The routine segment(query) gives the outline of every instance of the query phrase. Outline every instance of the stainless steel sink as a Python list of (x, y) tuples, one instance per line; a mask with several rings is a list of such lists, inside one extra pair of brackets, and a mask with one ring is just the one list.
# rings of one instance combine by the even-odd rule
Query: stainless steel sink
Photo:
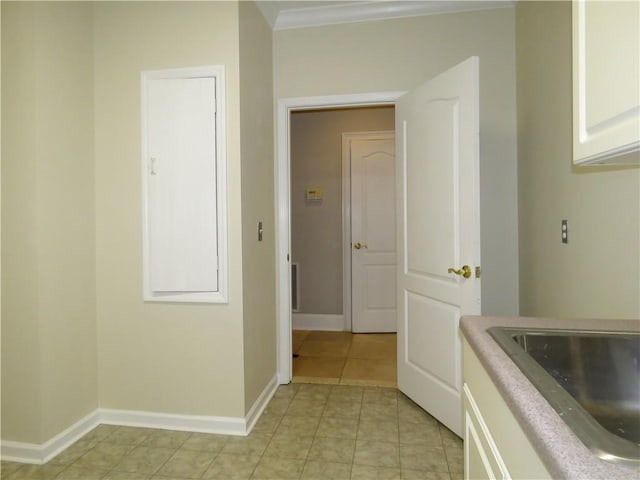
[(590, 331), (577, 331), (525, 329), (494, 327), (487, 330), (490, 334), (535, 386), (581, 441), (596, 454), (605, 460), (638, 466), (640, 462), (640, 333), (614, 333)]

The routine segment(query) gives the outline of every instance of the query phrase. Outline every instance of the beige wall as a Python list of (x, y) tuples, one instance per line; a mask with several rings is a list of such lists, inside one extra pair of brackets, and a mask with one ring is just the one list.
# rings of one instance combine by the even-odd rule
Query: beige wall
[[(299, 262), (300, 287), (299, 298), (301, 313), (322, 314), (343, 314), (342, 181), (342, 133), (350, 132), (394, 130), (394, 107), (378, 107), (362, 109), (340, 109), (316, 111), (300, 111), (291, 115), (291, 227), (292, 261)], [(319, 186), (324, 189), (324, 197), (321, 203), (309, 203), (305, 201), (305, 189)]]
[[(519, 2), (517, 9), (519, 170), (520, 254), (521, 311), (523, 315), (560, 317), (613, 318), (640, 318), (640, 168), (572, 167), (571, 22), (571, 2)], [(563, 218), (569, 220), (569, 244), (563, 245), (560, 240), (560, 223)]]
[[(244, 416), (242, 253), (238, 21), (238, 5), (232, 2), (105, 2), (95, 4), (95, 146), (96, 170), (97, 305), (100, 403), (102, 407), (197, 415)], [(226, 99), (229, 274), (228, 305), (145, 303), (142, 298), (142, 286), (140, 98), (140, 72), (144, 70), (186, 67), (224, 63), (226, 70)]]
[(2, 321), (2, 439), (41, 444), (98, 407), (95, 308), (95, 233), (94, 210), (92, 17), (90, 4), (14, 3), (2, 2), (2, 125), (3, 129), (2, 224), (4, 234), (2, 249)]
[(39, 330), (37, 305), (36, 222), (36, 200), (35, 182), (37, 171), (34, 124), (35, 116), (35, 5), (2, 2), (2, 138), (2, 229), (4, 233), (2, 241), (2, 318), (2, 417), (2, 438), (23, 441), (37, 441), (41, 439), (40, 379)]
[[(239, 11), (241, 149), (242, 183), (242, 226), (244, 359), (245, 411), (249, 410), (277, 370), (276, 358), (275, 251), (273, 125), (272, 32), (254, 2), (240, 2)], [(257, 240), (257, 222), (262, 220), (264, 232), (262, 243)]]
[[(3, 303), (2, 386), (3, 440), (42, 443), (98, 407), (183, 414), (243, 417), (276, 372), (274, 267), (275, 263), (273, 185), (273, 94), (271, 68), (271, 33), (253, 4), (229, 2), (2, 3), (3, 136), (11, 140), (3, 144), (2, 227), (10, 232), (2, 246)], [(141, 218), (140, 71), (205, 65), (226, 65), (226, 99), (229, 272), (229, 304), (218, 305), (143, 303), (142, 298)], [(255, 222), (264, 221), (265, 241), (255, 242)], [(242, 285), (244, 247), (246, 251), (246, 283)], [(240, 47), (244, 57), (240, 84)], [(243, 319), (243, 289), (246, 314)]]
[[(253, 4), (223, 2), (2, 3), (3, 131), (3, 155), (2, 226), (6, 233), (2, 248), (3, 304), (2, 369), (2, 439), (41, 444), (97, 407), (182, 414), (243, 417), (276, 371), (273, 208), (273, 96), (271, 76), (271, 34)], [(226, 69), (226, 100), (229, 270), (229, 303), (221, 305), (147, 303), (142, 302), (140, 71), (223, 63)], [(265, 223), (265, 242), (255, 243), (255, 223), (259, 218)], [(243, 246), (246, 250), (246, 276), (251, 278), (243, 285)], [(244, 53), (242, 86), (240, 82), (240, 47)], [(246, 319), (243, 315), (243, 288), (246, 294)], [(240, 111), (246, 112), (240, 126)]]
[(483, 312), (487, 314), (513, 314), (518, 312), (517, 167), (516, 144), (514, 8), (483, 11), (280, 31), (274, 32), (274, 73), (276, 98), (404, 90), (408, 90), (473, 55), (480, 56), (480, 115), (482, 256), (483, 278), (482, 292)]

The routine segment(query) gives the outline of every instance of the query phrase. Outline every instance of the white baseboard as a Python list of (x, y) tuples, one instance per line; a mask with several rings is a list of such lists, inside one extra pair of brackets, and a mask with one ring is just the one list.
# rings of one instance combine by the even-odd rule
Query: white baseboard
[(42, 444), (36, 444), (19, 442), (7, 441), (2, 440), (0, 444), (0, 456), (3, 461), (10, 461), (33, 464), (44, 464), (89, 432), (101, 423), (100, 418), (99, 411), (95, 410), (59, 434)]
[(266, 386), (262, 392), (258, 397), (245, 417), (245, 427), (247, 436), (251, 431), (262, 414), (267, 405), (277, 390), (279, 384), (277, 375), (275, 375)]
[(172, 430), (204, 433), (246, 436), (251, 430), (273, 395), (277, 387), (276, 376), (274, 376), (254, 403), (245, 417), (228, 417), (184, 415), (151, 412), (104, 409), (100, 409), (101, 423), (114, 425)]
[(292, 328), (296, 330), (310, 330), (333, 331), (345, 331), (345, 324), (344, 315), (340, 314), (316, 314), (292, 313)]
[(240, 417), (229, 417), (186, 415), (153, 412), (106, 409), (100, 409), (101, 424), (182, 431), (234, 435), (246, 435), (245, 420)]
[(245, 417), (227, 417), (186, 415), (152, 412), (109, 409), (99, 408), (43, 444), (36, 444), (1, 440), (0, 445), (0, 458), (4, 461), (12, 461), (33, 464), (44, 464), (85, 435), (98, 425), (105, 424), (206, 433), (245, 436), (249, 434), (278, 387), (278, 378), (274, 376), (256, 400)]

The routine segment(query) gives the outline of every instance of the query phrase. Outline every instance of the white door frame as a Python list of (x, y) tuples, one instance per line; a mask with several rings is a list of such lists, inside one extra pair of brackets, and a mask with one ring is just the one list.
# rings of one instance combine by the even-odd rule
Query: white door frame
[(352, 276), (351, 263), (352, 259), (351, 240), (351, 168), (350, 145), (352, 140), (370, 140), (385, 139), (391, 137), (395, 138), (395, 130), (379, 131), (349, 132), (342, 133), (342, 190), (343, 258), (343, 310), (345, 331), (352, 331)]
[(290, 234), (290, 116), (291, 111), (338, 107), (356, 107), (378, 105), (395, 105), (395, 101), (406, 92), (403, 91), (324, 96), (284, 98), (278, 100), (276, 124), (276, 138), (275, 179), (277, 218), (276, 245), (276, 255), (277, 297), (276, 302), (278, 329), (278, 380), (280, 384), (290, 383), (292, 375), (291, 314), (289, 254), (291, 241)]

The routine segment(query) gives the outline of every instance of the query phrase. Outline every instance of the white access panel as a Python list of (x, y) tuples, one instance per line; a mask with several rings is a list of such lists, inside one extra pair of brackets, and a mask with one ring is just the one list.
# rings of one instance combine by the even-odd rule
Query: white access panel
[(225, 280), (220, 258), (225, 256), (224, 227), (222, 203), (224, 182), (220, 181), (221, 165), (225, 161), (220, 155), (217, 98), (220, 94), (217, 74), (202, 75), (202, 70), (170, 70), (161, 72), (146, 72), (143, 76), (143, 155), (145, 300), (217, 302), (225, 301), (224, 288)]

